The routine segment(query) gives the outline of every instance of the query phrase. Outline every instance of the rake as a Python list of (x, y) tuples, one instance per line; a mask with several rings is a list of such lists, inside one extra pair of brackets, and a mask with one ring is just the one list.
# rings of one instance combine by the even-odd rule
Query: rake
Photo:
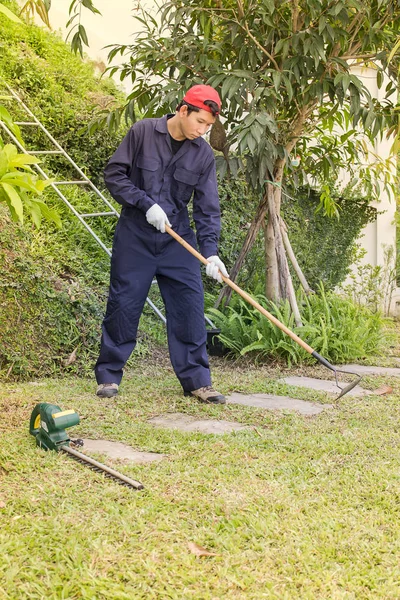
[[(309, 345), (264, 308), (247, 293), (236, 284), (226, 277), (220, 272), (223, 281), (236, 292), (245, 300), (255, 308), (275, 325), (285, 333), (295, 342), (316, 359), (320, 363), (334, 373), (336, 385), (341, 391), (336, 399), (340, 398), (352, 390), (361, 381), (362, 376), (357, 373), (343, 370), (333, 365), (326, 359), (318, 353)], [(204, 264), (208, 264), (208, 260), (168, 226), (166, 224), (165, 231), (170, 235), (195, 257)], [(339, 383), (338, 373), (343, 373), (347, 375), (353, 375), (357, 378), (343, 388)]]

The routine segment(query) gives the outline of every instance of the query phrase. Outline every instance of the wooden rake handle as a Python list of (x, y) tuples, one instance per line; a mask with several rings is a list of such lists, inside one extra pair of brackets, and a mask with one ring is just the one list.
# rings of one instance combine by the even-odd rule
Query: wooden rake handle
[[(232, 281), (231, 281), (229, 277), (224, 276), (220, 271), (221, 276), (224, 282), (255, 308), (275, 325), (290, 337), (294, 341), (310, 354), (315, 356), (315, 351), (305, 342), (270, 313), (248, 294)], [(210, 262), (207, 259), (175, 232), (174, 232), (172, 228), (165, 224), (165, 231), (177, 241), (202, 263), (206, 265)]]

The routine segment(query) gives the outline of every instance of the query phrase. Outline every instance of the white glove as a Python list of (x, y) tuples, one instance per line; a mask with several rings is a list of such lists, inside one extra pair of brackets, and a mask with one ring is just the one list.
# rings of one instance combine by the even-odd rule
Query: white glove
[(221, 272), (225, 277), (229, 277), (229, 275), (224, 264), (218, 256), (211, 256), (206, 259), (209, 261), (206, 267), (206, 274), (211, 277), (215, 279), (220, 283), (224, 283), (221, 276)]
[(148, 223), (154, 226), (158, 230), (163, 233), (165, 233), (165, 225), (172, 226), (168, 219), (167, 215), (164, 211), (158, 204), (154, 204), (145, 214)]

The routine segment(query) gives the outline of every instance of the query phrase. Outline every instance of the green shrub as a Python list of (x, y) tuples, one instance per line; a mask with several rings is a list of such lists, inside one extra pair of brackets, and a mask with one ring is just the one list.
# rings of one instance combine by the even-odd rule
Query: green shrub
[(321, 280), (325, 288), (332, 290), (346, 278), (354, 261), (357, 248), (357, 241), (363, 228), (369, 223), (376, 220), (377, 211), (369, 205), (371, 199), (360, 197), (356, 190), (350, 188), (339, 193), (332, 183), (331, 191), (339, 210), (339, 220), (335, 217), (331, 218), (323, 215), (322, 211), (317, 211), (320, 204), (320, 193), (316, 190), (300, 189), (296, 191), (289, 191), (290, 198), (283, 194), (282, 212), (289, 229), (289, 235), (294, 252), (310, 286), (315, 290)]
[[(355, 304), (350, 300), (325, 290), (321, 284), (317, 293), (308, 297), (301, 293), (299, 299), (304, 327), (295, 327), (293, 315), (287, 302), (280, 306), (268, 301), (262, 294), (252, 296), (275, 317), (305, 341), (315, 350), (333, 363), (345, 362), (379, 354), (384, 348), (387, 342), (383, 317), (378, 313), (373, 313), (367, 308)], [(216, 326), (221, 329), (220, 338), (224, 345), (236, 355), (243, 355), (251, 353), (259, 359), (280, 359), (290, 364), (313, 360), (309, 354), (253, 307), (244, 301), (240, 296), (236, 296), (230, 305), (222, 311), (209, 307), (207, 313)]]
[[(69, 274), (67, 268), (61, 269), (62, 262), (69, 264), (68, 250), (60, 244), (60, 255), (56, 259), (55, 247), (46, 243), (50, 238), (43, 229), (38, 232), (12, 224), (2, 209), (0, 216), (0, 233), (2, 241), (0, 252), (0, 267), (2, 274), (0, 290), (0, 329), (1, 333), (0, 356), (0, 375), (18, 379), (71, 371), (86, 373), (93, 367), (93, 362), (99, 339), (100, 325), (104, 306), (100, 295), (77, 273)], [(77, 349), (78, 360), (68, 365), (68, 357)], [(77, 248), (76, 257), (78, 266), (81, 253)], [(54, 241), (59, 239), (53, 235)]]

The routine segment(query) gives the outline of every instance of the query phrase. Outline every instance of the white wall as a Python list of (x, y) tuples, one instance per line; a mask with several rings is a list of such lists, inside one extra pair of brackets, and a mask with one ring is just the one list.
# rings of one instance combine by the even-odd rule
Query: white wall
[[(394, 221), (396, 212), (396, 199), (385, 191), (382, 185), (379, 202), (375, 202), (374, 206), (379, 213), (375, 222), (367, 225), (362, 232), (359, 241), (360, 245), (366, 250), (366, 254), (361, 264), (369, 264), (373, 266), (380, 266), (385, 267), (385, 249), (389, 246), (393, 247), (395, 255), (396, 251), (396, 226)], [(385, 88), (388, 81), (385, 81), (379, 90), (377, 83), (376, 69), (370, 68), (353, 67), (351, 72), (358, 76), (369, 90), (372, 96), (380, 101), (384, 100)], [(383, 159), (387, 159), (390, 155), (393, 138), (386, 139), (385, 135), (382, 139), (376, 138), (372, 151)], [(400, 289), (397, 289), (393, 298), (390, 313), (396, 314), (399, 306), (396, 301), (400, 301)], [(395, 175), (395, 167), (391, 169), (393, 177)]]

